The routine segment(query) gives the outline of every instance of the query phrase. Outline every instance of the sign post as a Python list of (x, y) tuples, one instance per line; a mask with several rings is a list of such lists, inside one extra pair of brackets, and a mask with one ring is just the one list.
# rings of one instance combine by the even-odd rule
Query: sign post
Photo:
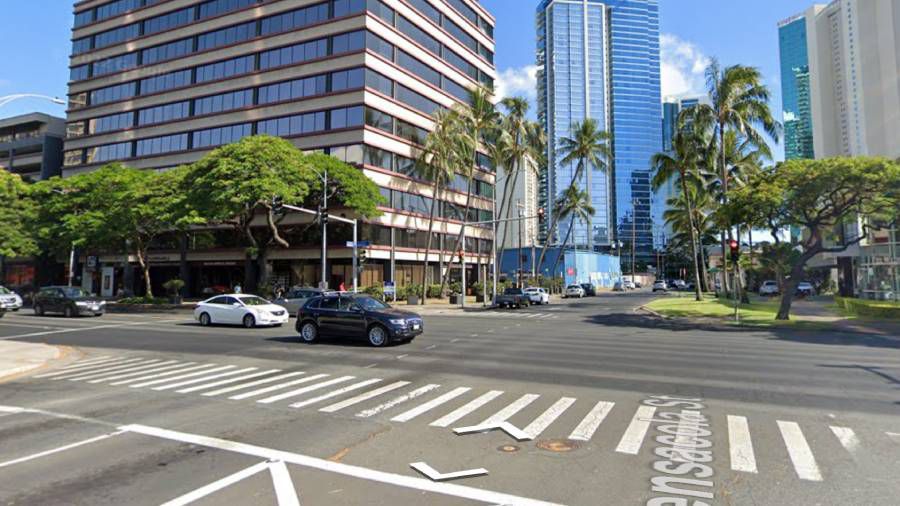
[(389, 294), (392, 298), (393, 302), (396, 302), (396, 289), (394, 281), (384, 281), (383, 286), (383, 294), (385, 301)]

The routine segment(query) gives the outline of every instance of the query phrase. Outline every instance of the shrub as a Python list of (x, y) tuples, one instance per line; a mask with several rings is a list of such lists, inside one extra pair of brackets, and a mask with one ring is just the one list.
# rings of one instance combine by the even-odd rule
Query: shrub
[(433, 284), (428, 286), (428, 298), (442, 298), (441, 289), (441, 284)]
[(841, 297), (835, 297), (835, 303), (850, 315), (886, 319), (900, 319), (900, 305), (886, 301), (875, 301)]
[(159, 305), (168, 304), (168, 300), (166, 298), (156, 297), (127, 297), (118, 300), (118, 304), (125, 305)]
[(376, 299), (383, 300), (384, 298), (384, 291), (382, 286), (377, 285), (373, 285), (363, 289), (363, 293), (371, 296)]
[(462, 293), (462, 289), (461, 284), (460, 282), (453, 282), (449, 284), (449, 290), (451, 293), (460, 294)]
[(175, 278), (165, 282), (162, 286), (168, 293), (172, 294), (176, 294), (185, 286), (185, 282), (183, 280)]

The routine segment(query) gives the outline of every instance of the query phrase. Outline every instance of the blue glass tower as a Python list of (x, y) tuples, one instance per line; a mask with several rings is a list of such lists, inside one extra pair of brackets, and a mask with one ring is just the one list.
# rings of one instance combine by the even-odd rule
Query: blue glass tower
[(806, 19), (804, 15), (798, 15), (779, 23), (779, 42), (782, 97), (784, 115), (785, 159), (814, 159), (812, 120), (810, 97), (809, 69)]
[[(606, 249), (615, 241), (620, 241), (630, 248), (633, 236), (638, 256), (644, 260), (652, 258), (654, 245), (650, 158), (662, 149), (658, 0), (542, 0), (537, 9), (538, 117), (547, 130), (549, 169), (545, 177), (546, 193), (544, 206), (551, 211), (553, 201), (572, 183), (575, 165), (563, 165), (558, 154), (562, 138), (571, 137), (571, 126), (588, 118), (594, 118), (601, 128), (612, 135), (613, 156), (607, 172), (592, 166), (576, 184), (589, 191), (595, 213), (590, 224), (575, 222), (569, 242), (577, 246)], [(564, 241), (571, 222), (562, 221), (554, 237), (546, 238), (553, 243)]]

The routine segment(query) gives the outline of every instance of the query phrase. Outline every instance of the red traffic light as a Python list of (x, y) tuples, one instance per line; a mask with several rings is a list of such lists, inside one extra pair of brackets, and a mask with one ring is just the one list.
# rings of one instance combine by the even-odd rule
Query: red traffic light
[(543, 207), (539, 208), (538, 207), (537, 214), (538, 220), (541, 222), (543, 222), (545, 217), (545, 211)]
[(739, 247), (739, 244), (737, 240), (732, 239), (732, 240), (729, 241), (729, 246), (732, 251), (737, 251)]

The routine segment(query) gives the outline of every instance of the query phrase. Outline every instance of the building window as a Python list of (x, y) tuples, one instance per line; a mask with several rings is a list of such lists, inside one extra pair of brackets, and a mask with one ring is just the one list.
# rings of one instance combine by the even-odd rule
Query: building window
[(143, 35), (147, 35), (171, 29), (188, 24), (194, 19), (194, 7), (190, 7), (145, 20), (144, 22), (144, 30)]
[(118, 0), (97, 7), (95, 19), (98, 21), (118, 15), (128, 11), (136, 9), (142, 6), (144, 2), (143, 0)]
[(96, 163), (126, 159), (132, 157), (132, 142), (124, 142), (120, 143), (94, 147), (86, 149), (86, 163)]
[(257, 124), (257, 133), (283, 137), (309, 134), (324, 131), (326, 128), (326, 111), (315, 112), (261, 121)]
[(401, 102), (430, 116), (439, 110), (444, 110), (443, 106), (400, 84), (396, 84), (396, 98)]
[(226, 28), (198, 36), (197, 41), (197, 51), (202, 51), (247, 40), (256, 36), (256, 21)]
[(145, 125), (173, 121), (185, 118), (190, 115), (190, 101), (184, 101), (177, 103), (162, 105), (140, 110), (138, 114), (138, 124), (142, 126)]
[(380, 0), (367, 0), (367, 9), (373, 14), (385, 21), (390, 25), (393, 26), (395, 21), (395, 14), (394, 10), (386, 5)]
[(141, 95), (146, 95), (166, 90), (191, 85), (191, 69), (168, 73), (154, 77), (143, 79), (140, 83), (140, 91)]
[(81, 121), (76, 122), (67, 124), (66, 133), (66, 137), (69, 138), (81, 137), (81, 136), (85, 135), (85, 122)]
[(88, 130), (90, 134), (96, 134), (129, 128), (133, 126), (134, 122), (134, 116), (133, 112), (126, 112), (97, 118), (90, 120)]
[(440, 43), (417, 26), (402, 16), (398, 16), (396, 25), (399, 31), (407, 36), (436, 55), (440, 55)]
[(94, 41), (93, 48), (97, 49), (113, 45), (132, 39), (139, 37), (141, 35), (139, 22), (130, 25), (99, 33), (94, 36)]
[(393, 97), (393, 88), (394, 84), (392, 80), (372, 70), (366, 69), (366, 86), (379, 92), (389, 97)]
[(136, 156), (140, 157), (179, 151), (188, 150), (188, 134), (184, 133), (141, 140), (137, 141)]
[(83, 164), (84, 150), (80, 149), (74, 150), (66, 151), (64, 157), (64, 166), (69, 167)]
[(203, 19), (246, 7), (258, 2), (258, 0), (212, 0), (200, 4), (198, 18)]
[(331, 74), (331, 91), (341, 91), (349, 89), (354, 89), (361, 88), (365, 85), (364, 70), (365, 69), (359, 68), (336, 72)]
[(261, 21), (261, 34), (266, 35), (288, 31), (324, 21), (328, 20), (328, 2), (322, 3), (265, 18)]
[(441, 82), (441, 74), (417, 59), (402, 50), (397, 50), (397, 64), (404, 69), (409, 70), (412, 74), (425, 80), (435, 86), (440, 88)]
[(90, 77), (90, 65), (88, 64), (70, 68), (70, 81), (77, 81), (86, 79)]
[(319, 75), (260, 87), (258, 97), (259, 104), (265, 104), (312, 96), (323, 94), (327, 92), (327, 75)]
[(393, 130), (394, 118), (390, 115), (369, 107), (366, 107), (365, 112), (365, 124), (384, 131), (393, 135)]
[(201, 83), (214, 80), (222, 79), (251, 72), (255, 69), (255, 59), (254, 55), (249, 55), (228, 60), (201, 66), (196, 68), (196, 83)]
[(194, 100), (194, 115), (200, 115), (209, 114), (241, 108), (253, 105), (253, 89), (246, 89), (238, 91), (226, 93), (198, 99)]
[(126, 99), (135, 96), (136, 92), (136, 83), (131, 82), (99, 89), (92, 91), (90, 95), (90, 105), (96, 105)]
[(252, 126), (249, 122), (244, 124), (234, 125), (198, 131), (193, 133), (193, 149), (218, 146), (235, 142), (247, 136), (251, 135)]
[(121, 55), (104, 60), (92, 63), (92, 76), (99, 76), (131, 69), (137, 67), (138, 65), (137, 53), (131, 53), (129, 54)]
[(366, 47), (390, 61), (393, 61), (394, 57), (394, 46), (379, 36), (371, 32), (366, 32)]
[(333, 109), (330, 112), (330, 129), (332, 130), (362, 126), (364, 122), (364, 117), (363, 106), (354, 106), (350, 107)]
[(193, 38), (186, 38), (146, 49), (141, 52), (142, 56), (141, 61), (143, 65), (147, 65), (180, 57), (194, 52)]

